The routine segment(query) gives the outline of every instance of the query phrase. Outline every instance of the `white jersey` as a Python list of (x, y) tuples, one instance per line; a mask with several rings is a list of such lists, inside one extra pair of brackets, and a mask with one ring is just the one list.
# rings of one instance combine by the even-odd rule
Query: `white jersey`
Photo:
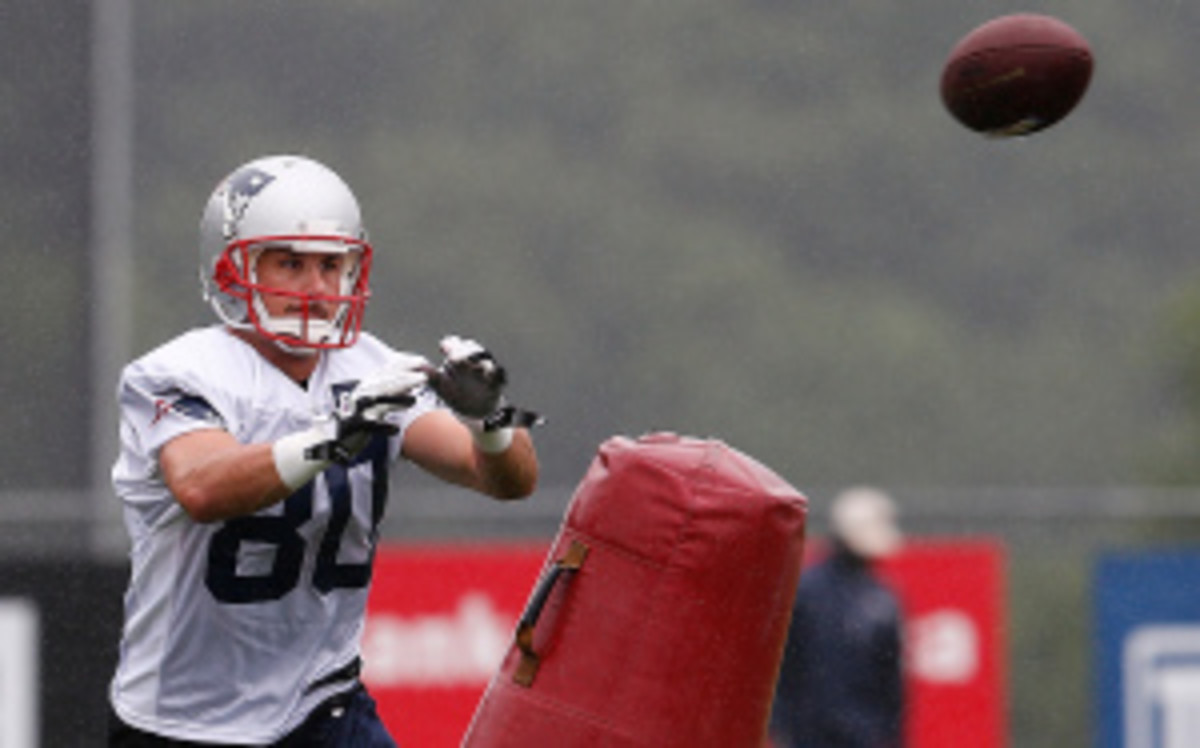
[(348, 687), (352, 680), (334, 675), (356, 662), (378, 529), (388, 495), (388, 470), (399, 453), (406, 426), (439, 403), (431, 391), (423, 390), (414, 406), (395, 417), (401, 432), (392, 438), (377, 436), (349, 467), (334, 464), (286, 500), (253, 515), (209, 524), (194, 523), (166, 488), (158, 464), (158, 450), (172, 438), (197, 429), (223, 428), (243, 443), (269, 442), (312, 425), (314, 417), (332, 411), (334, 395), (384, 364), (395, 352), (367, 333), (351, 348), (326, 351), (306, 387), (294, 382), (244, 342), (219, 326), (188, 332), (125, 367), (119, 387), (121, 451), (112, 473), (131, 541), (131, 580), (125, 598), (125, 620), (118, 667), (111, 688), (111, 701), (120, 718), (140, 729), (179, 739), (217, 743), (271, 743), (298, 725), (319, 702)]

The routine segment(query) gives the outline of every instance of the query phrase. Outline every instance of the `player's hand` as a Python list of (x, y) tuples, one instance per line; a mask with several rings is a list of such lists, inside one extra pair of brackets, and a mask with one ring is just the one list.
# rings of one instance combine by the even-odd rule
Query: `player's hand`
[(413, 391), (427, 382), (430, 365), (424, 357), (401, 354), (375, 372), (363, 379), (349, 392), (341, 396), (332, 414), (332, 439), (316, 448), (321, 452), (315, 456), (346, 463), (367, 445), (374, 434), (392, 435), (398, 432), (398, 427), (387, 419), (390, 414), (412, 406), (415, 401)]
[(491, 353), (476, 341), (450, 334), (441, 341), (440, 346), (445, 358), (442, 364), (429, 372), (429, 384), (448, 406), (467, 422), (484, 452), (500, 452), (506, 449), (511, 440), (513, 427), (528, 428), (542, 423), (543, 419), (535, 412), (522, 409), (506, 403), (503, 391), (507, 383), (507, 373)]
[(411, 406), (415, 401), (412, 391), (427, 383), (430, 366), (428, 360), (421, 356), (406, 354), (396, 354), (391, 361), (362, 380), (336, 404), (337, 414), (342, 418), (358, 417), (373, 422), (381, 422), (389, 413)]
[(453, 335), (441, 339), (440, 346), (445, 358), (440, 366), (428, 372), (430, 385), (450, 408), (465, 418), (482, 420), (493, 414), (500, 408), (507, 379), (506, 371), (495, 359), (493, 355), (476, 341)]
[(375, 434), (393, 435), (400, 429), (387, 418), (390, 414), (412, 406), (415, 402), (414, 390), (426, 384), (431, 366), (424, 357), (400, 354), (339, 397), (331, 413), (319, 419), (309, 428), (281, 437), (272, 443), (272, 455), (275, 468), (282, 483), (291, 490), (296, 490), (310, 481), (332, 462), (347, 464), (368, 445)]

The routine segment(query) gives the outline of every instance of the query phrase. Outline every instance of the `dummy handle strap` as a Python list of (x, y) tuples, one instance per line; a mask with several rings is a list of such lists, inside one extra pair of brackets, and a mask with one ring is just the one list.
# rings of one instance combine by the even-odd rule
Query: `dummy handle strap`
[(557, 582), (572, 575), (582, 567), (589, 550), (588, 546), (578, 540), (572, 540), (565, 554), (557, 560), (548, 572), (542, 577), (518, 623), (515, 639), (522, 656), (513, 676), (513, 681), (521, 686), (530, 687), (540, 665), (540, 657), (534, 648), (534, 632), (539, 618)]

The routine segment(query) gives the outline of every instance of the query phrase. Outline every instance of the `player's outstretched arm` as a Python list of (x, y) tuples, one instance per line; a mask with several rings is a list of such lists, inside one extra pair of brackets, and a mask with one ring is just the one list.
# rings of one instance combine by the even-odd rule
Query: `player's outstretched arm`
[(538, 478), (538, 460), (528, 428), (541, 421), (537, 415), (506, 404), (503, 394), (508, 375), (487, 349), (473, 340), (451, 335), (440, 341), (445, 360), (439, 367), (427, 369), (428, 383), (455, 415), (444, 410), (427, 413), (408, 427), (402, 449), (406, 457), (443, 480), (470, 488), (498, 499), (520, 499), (532, 494)]
[(507, 443), (501, 451), (487, 452), (470, 428), (448, 411), (434, 410), (423, 415), (410, 425), (406, 431), (403, 449), (404, 456), (430, 473), (448, 482), (468, 488), (497, 499), (508, 500), (525, 498), (533, 492), (537, 483), (539, 467), (532, 440), (526, 428), (515, 428), (510, 432)]
[(427, 362), (417, 357), (400, 357), (366, 378), (337, 404), (334, 411), (307, 428), (269, 443), (243, 445), (224, 429), (207, 429), (186, 433), (168, 442), (159, 452), (160, 466), (169, 489), (195, 522), (212, 522), (247, 515), (278, 502), (306, 484), (333, 462), (347, 463), (366, 446), (374, 433), (393, 434), (399, 430), (387, 417), (394, 412), (413, 405), (412, 390), (426, 383)]
[(159, 462), (166, 483), (172, 494), (192, 519), (198, 522), (212, 522), (250, 514), (284, 499), (292, 491), (281, 479), (276, 469), (271, 444), (242, 445), (228, 432), (217, 428), (186, 433), (167, 442), (160, 450)]

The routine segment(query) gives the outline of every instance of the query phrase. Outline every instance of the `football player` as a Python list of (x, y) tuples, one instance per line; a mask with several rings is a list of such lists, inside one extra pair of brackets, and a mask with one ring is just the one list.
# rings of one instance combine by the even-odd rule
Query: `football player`
[(442, 340), (443, 361), (436, 366), (419, 355), (398, 352), (361, 329), (373, 256), (353, 192), (336, 173), (309, 158), (285, 155), (261, 158), (238, 168), (218, 184), (202, 213), (199, 266), (204, 294), (221, 322), (185, 333), (127, 365), (118, 384), (121, 448), (112, 475), (133, 547), (119, 662), (111, 687), (110, 746), (220, 745), (394, 746), (359, 678), (359, 649), (374, 554), (388, 496), (390, 469), (400, 457), (444, 480), (501, 500), (525, 498), (535, 487), (539, 467), (528, 428), (537, 418), (504, 403), (505, 371), (479, 343), (453, 335)]

